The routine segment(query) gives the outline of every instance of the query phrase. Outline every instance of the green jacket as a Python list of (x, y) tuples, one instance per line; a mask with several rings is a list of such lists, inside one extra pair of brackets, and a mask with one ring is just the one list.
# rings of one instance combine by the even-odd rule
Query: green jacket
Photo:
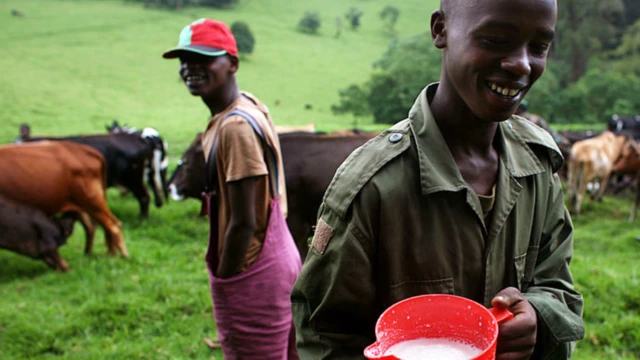
[(564, 203), (560, 180), (555, 173), (562, 163), (560, 152), (548, 133), (525, 120), (515, 116), (499, 125), (496, 138), (500, 160), (495, 203), (489, 225), (485, 224), (477, 195), (464, 181), (432, 116), (427, 99), (432, 98), (437, 84), (426, 87), (411, 110), (408, 118), (356, 150), (338, 170), (325, 195), (311, 249), (291, 295), (300, 359), (362, 359), (364, 348), (375, 341), (374, 329), (377, 318), (389, 306), (400, 300), (420, 294), (441, 293), (464, 296), (487, 306), (499, 291), (509, 286), (518, 287), (538, 313), (538, 339), (533, 359), (569, 359), (575, 341), (584, 336), (582, 317), (583, 299), (574, 288), (569, 266), (573, 244), (573, 227)]

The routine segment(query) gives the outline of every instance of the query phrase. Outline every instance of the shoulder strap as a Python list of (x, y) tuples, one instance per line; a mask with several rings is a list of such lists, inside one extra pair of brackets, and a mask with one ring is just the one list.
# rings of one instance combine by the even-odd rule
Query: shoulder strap
[[(236, 109), (227, 114), (221, 121), (234, 115), (238, 115), (247, 120), (261, 140), (264, 151), (265, 162), (269, 171), (270, 192), (273, 198), (278, 197), (278, 172), (277, 159), (275, 151), (268, 143), (262, 129), (254, 118), (248, 113), (244, 111)], [(216, 136), (212, 145), (205, 168), (205, 192), (216, 191), (218, 183), (217, 157), (218, 149), (218, 137)]]

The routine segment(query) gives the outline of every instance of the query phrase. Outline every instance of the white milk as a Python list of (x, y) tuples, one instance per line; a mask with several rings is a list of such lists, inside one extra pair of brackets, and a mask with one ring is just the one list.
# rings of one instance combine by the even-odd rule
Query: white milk
[(393, 355), (398, 358), (404, 360), (468, 360), (481, 354), (482, 350), (471, 345), (455, 341), (443, 339), (428, 339), (425, 338), (400, 342), (387, 350), (383, 355)]

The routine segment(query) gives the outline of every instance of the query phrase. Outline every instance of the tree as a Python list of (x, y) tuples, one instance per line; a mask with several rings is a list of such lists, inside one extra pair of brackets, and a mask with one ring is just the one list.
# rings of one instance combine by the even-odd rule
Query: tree
[(237, 4), (239, 0), (191, 0), (192, 2), (196, 2), (199, 4), (197, 5), (205, 6), (209, 6), (219, 8), (228, 8), (233, 6)]
[(345, 14), (345, 18), (349, 21), (351, 28), (351, 29), (355, 31), (360, 25), (360, 19), (364, 14), (364, 12), (357, 8), (353, 7), (349, 9), (349, 11)]
[(320, 27), (321, 23), (320, 15), (316, 12), (310, 12), (308, 10), (298, 24), (298, 30), (304, 32), (315, 34)]
[(586, 72), (589, 59), (600, 51), (607, 42), (615, 39), (616, 29), (614, 25), (615, 18), (625, 9), (622, 0), (563, 0), (558, 2), (558, 20), (556, 28), (556, 41), (553, 47), (552, 56), (556, 61), (564, 62), (569, 73), (561, 73), (557, 74), (563, 87), (575, 82)]
[(363, 107), (368, 109), (373, 114), (375, 123), (393, 123), (406, 118), (408, 112), (420, 91), (429, 83), (438, 81), (441, 67), (441, 57), (439, 52), (433, 45), (429, 34), (425, 33), (400, 40), (393, 40), (382, 57), (373, 64), (374, 70), (369, 80), (360, 86), (352, 85), (348, 88), (340, 92), (340, 103), (332, 107), (333, 111), (350, 112), (357, 116), (365, 114)]
[(339, 91), (340, 103), (337, 105), (332, 105), (331, 109), (334, 114), (352, 113), (354, 117), (354, 124), (353, 128), (357, 128), (357, 118), (371, 114), (371, 110), (367, 102), (367, 98), (368, 94), (367, 89), (354, 84), (351, 84), (348, 88)]
[(613, 51), (608, 54), (611, 61), (607, 62), (606, 66), (610, 65), (612, 69), (622, 73), (634, 73), (638, 76), (640, 76), (640, 63), (637, 58), (640, 58), (640, 20), (637, 20), (633, 25), (626, 29), (622, 37), (620, 45)]
[(255, 44), (255, 39), (248, 25), (244, 22), (239, 21), (233, 23), (230, 28), (236, 40), (238, 51), (241, 53), (252, 54)]
[(384, 21), (387, 28), (391, 33), (395, 33), (395, 26), (397, 22), (400, 13), (398, 8), (388, 5), (380, 12), (380, 18)]

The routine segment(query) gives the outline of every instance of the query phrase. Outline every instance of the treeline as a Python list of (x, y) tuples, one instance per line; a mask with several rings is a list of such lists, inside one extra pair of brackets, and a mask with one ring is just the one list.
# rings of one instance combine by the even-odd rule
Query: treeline
[(220, 8), (227, 8), (232, 6), (238, 3), (238, 0), (124, 0), (129, 1), (143, 3), (145, 7), (156, 6), (161, 7), (165, 7), (173, 9), (179, 10), (186, 6), (206, 6)]
[[(529, 109), (551, 122), (562, 123), (576, 122), (583, 123), (602, 123), (613, 114), (628, 115), (640, 113), (640, 22), (640, 0), (564, 0), (558, 2), (559, 14), (555, 40), (550, 54), (546, 72), (527, 96)], [(379, 60), (374, 63), (372, 75), (364, 84), (353, 84), (340, 92), (340, 102), (331, 108), (337, 113), (351, 113), (356, 117), (373, 114), (375, 122), (392, 123), (405, 118), (416, 96), (425, 85), (438, 80), (441, 68), (440, 51), (434, 48), (429, 33), (411, 37), (394, 40)]]

